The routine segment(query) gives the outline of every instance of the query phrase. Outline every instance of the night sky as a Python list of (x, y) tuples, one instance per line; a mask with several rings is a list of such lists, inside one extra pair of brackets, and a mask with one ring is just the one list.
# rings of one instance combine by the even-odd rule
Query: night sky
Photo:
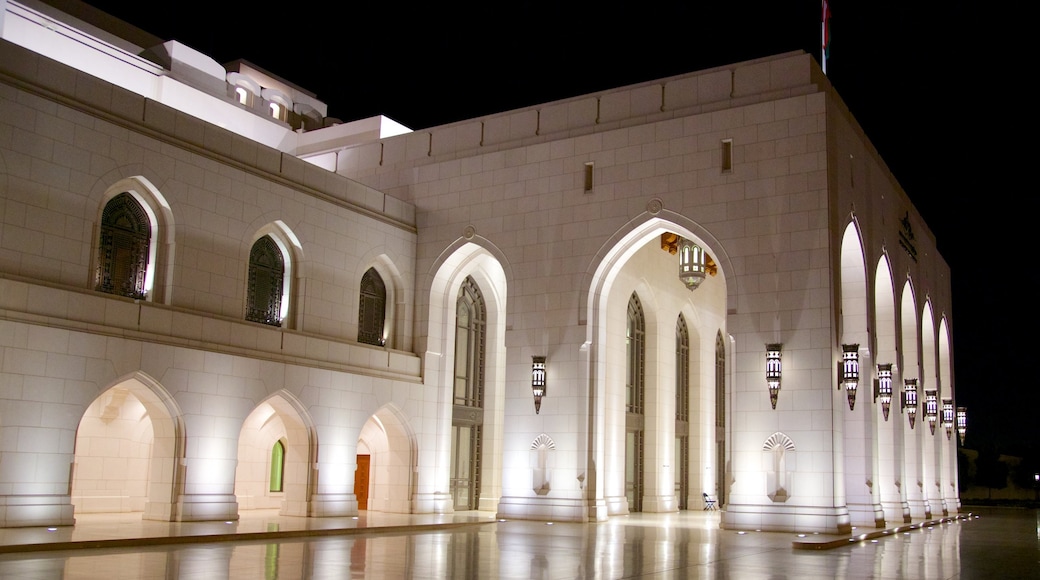
[[(793, 50), (805, 50), (820, 59), (820, 0), (729, 2), (597, 2), (367, 3), (267, 2), (229, 3), (195, 0), (161, 3), (95, 0), (89, 3), (163, 39), (176, 39), (224, 63), (242, 58), (312, 92), (329, 106), (329, 115), (346, 121), (382, 114), (417, 129)], [(1029, 233), (1038, 208), (1036, 184), (1022, 172), (1037, 163), (1020, 135), (1032, 125), (1025, 86), (1034, 69), (1025, 16), (987, 2), (833, 0), (832, 6), (829, 78), (931, 228), (952, 271), (954, 303), (952, 316), (957, 404), (969, 407), (968, 448), (992, 446), (1017, 455), (1040, 447), (1040, 422), (1032, 418), (1040, 408), (1040, 358), (1026, 329), (1040, 330), (1035, 300), (1040, 296), (1040, 277)]]

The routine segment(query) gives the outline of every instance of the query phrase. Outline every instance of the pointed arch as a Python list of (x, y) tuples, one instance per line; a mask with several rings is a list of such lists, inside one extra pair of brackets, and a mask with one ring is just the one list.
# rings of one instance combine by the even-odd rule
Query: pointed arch
[(874, 285), (874, 336), (876, 344), (876, 360), (880, 363), (896, 363), (897, 342), (895, 301), (895, 289), (890, 262), (887, 253), (882, 253), (875, 270)]
[(297, 265), (302, 259), (302, 248), (296, 235), (281, 221), (275, 221), (261, 228), (250, 241), (246, 258), (245, 319), (273, 326), (281, 326), (288, 323), (291, 327), (294, 302), (294, 279), (297, 275)]
[[(922, 431), (927, 432), (927, 427), (922, 428), (919, 406), (924, 397), (921, 380), (923, 376), (920, 355), (921, 350), (919, 314), (914, 284), (908, 275), (900, 299), (900, 318), (901, 374), (904, 384), (897, 387), (905, 388), (906, 383), (911, 382), (917, 385), (918, 401), (913, 408), (905, 408), (902, 414), (908, 417), (908, 429), (904, 429), (903, 443), (905, 479), (902, 485), (910, 517), (921, 518), (930, 515), (930, 509), (926, 502), (923, 463), (923, 444)], [(916, 428), (909, 421), (916, 421)]]
[[(942, 488), (942, 498), (944, 506), (944, 515), (948, 515), (950, 511), (959, 509), (960, 505), (957, 477), (957, 457), (956, 436), (953, 431), (951, 423), (944, 426), (945, 437), (939, 439)], [(951, 335), (946, 315), (941, 315), (939, 320), (938, 335), (938, 371), (939, 381), (942, 388), (941, 402), (943, 406), (944, 412), (955, 413), (956, 405), (956, 391), (953, 384), (951, 342)], [(944, 417), (944, 420), (952, 419), (955, 423), (955, 414), (951, 417)]]
[(715, 410), (714, 439), (715, 449), (715, 496), (719, 506), (726, 506), (728, 488), (726, 481), (727, 462), (726, 457), (727, 400), (726, 377), (726, 344), (720, 329), (716, 334), (715, 347), (714, 370)]
[(369, 482), (362, 484), (368, 486), (368, 510), (393, 513), (410, 513), (415, 487), (415, 479), (418, 448), (416, 435), (407, 419), (395, 404), (387, 404), (378, 409), (366, 422), (360, 432), (357, 446), (359, 455), (369, 454)]
[(900, 299), (900, 337), (902, 374), (904, 379), (920, 377), (919, 362), (919, 335), (918, 314), (916, 306), (916, 298), (912, 280), (908, 277), (903, 287)]
[[(727, 262), (712, 244), (710, 235), (688, 219), (676, 217), (677, 224), (658, 216), (672, 215), (662, 212), (637, 218), (619, 230), (598, 253), (585, 281), (589, 284), (580, 321), (587, 321), (587, 370), (589, 398), (598, 402), (590, 418), (590, 430), (602, 430), (603, 443), (588, 456), (584, 469), (599, 471), (594, 491), (603, 501), (608, 515), (629, 513), (632, 478), (626, 478), (626, 451), (634, 444), (636, 431), (630, 430), (626, 401), (626, 311), (632, 293), (636, 292), (646, 319), (646, 394), (653, 411), (645, 415), (645, 511), (674, 511), (678, 505), (675, 488), (677, 471), (672, 467), (676, 460), (675, 401), (675, 323), (681, 312), (689, 329), (690, 360), (691, 400), (706, 402), (691, 408), (690, 426), (698, 431), (691, 435), (690, 474), (696, 474), (697, 489), (689, 489), (693, 498), (712, 490), (715, 472), (713, 399), (714, 341), (716, 332), (725, 326), (728, 289), (725, 271)], [(679, 279), (679, 260), (661, 242), (678, 236), (693, 241), (715, 259), (719, 270), (692, 291)], [(704, 239), (694, 234), (690, 228), (705, 234)]]
[[(466, 504), (476, 506), (470, 509), (496, 510), (501, 490), (501, 453), (505, 398), (505, 330), (507, 302), (507, 271), (485, 246), (475, 243), (464, 243), (448, 256), (442, 255), (430, 288), (428, 339), (426, 352), (428, 364), (427, 384), (439, 388), (437, 399), (438, 416), (452, 419), (438, 424), (438, 437), (433, 440), (437, 453), (444, 461), (434, 477), (428, 483), (431, 487), (417, 493), (429, 493), (439, 502), (449, 502), (448, 498), (438, 495), (448, 488), (453, 477), (451, 472), (456, 460), (452, 450), (458, 451), (463, 440), (470, 441), (473, 436), (480, 437), (479, 488)], [(473, 289), (477, 289), (484, 309), (484, 342), (483, 389), (480, 409), (455, 403), (456, 361), (459, 357), (457, 337), (459, 304), (470, 304)]]
[(930, 299), (926, 298), (923, 305), (920, 320), (922, 382), (919, 384), (919, 388), (924, 388), (941, 391), (943, 387), (939, 382), (939, 378), (937, 362), (937, 346), (936, 342), (937, 336), (934, 313)]
[[(279, 508), (282, 515), (308, 516), (316, 479), (313, 468), (317, 459), (317, 432), (307, 410), (293, 394), (285, 390), (279, 390), (262, 400), (243, 421), (238, 444), (238, 463), (235, 476), (235, 493), (240, 509)], [(274, 450), (280, 443), (284, 448), (281, 489), (273, 489), (271, 478), (277, 467), (272, 462), (275, 458)]]
[(936, 515), (947, 511), (943, 506), (941, 477), (942, 471), (940, 446), (939, 442), (944, 439), (939, 422), (941, 403), (945, 387), (941, 384), (938, 366), (937, 330), (934, 311), (930, 297), (925, 297), (921, 315), (921, 380), (918, 387), (923, 405), (925, 424), (927, 428), (922, 430), (923, 441), (922, 450), (922, 482), (927, 503), (926, 513)]
[(144, 519), (166, 521), (178, 520), (177, 504), (184, 487), (183, 464), (186, 437), (182, 412), (174, 399), (160, 383), (145, 373), (138, 371), (119, 378), (102, 391), (84, 411), (77, 429), (75, 448), (75, 463), (70, 484), (74, 504), (79, 512), (141, 512)]
[(386, 285), (377, 270), (373, 268), (369, 268), (362, 277), (360, 291), (358, 315), (358, 342), (378, 346), (383, 346), (387, 340), (386, 331), (387, 293)]
[(903, 464), (904, 450), (901, 443), (903, 424), (900, 409), (902, 378), (899, 357), (899, 329), (897, 325), (896, 290), (888, 253), (883, 251), (876, 266), (874, 280), (874, 314), (875, 370), (883, 368), (889, 382), (890, 393), (880, 394), (875, 411), (875, 422), (878, 427), (877, 443), (879, 458), (877, 487), (883, 515), (887, 523), (909, 521), (909, 512), (905, 510), (905, 494), (902, 483), (906, 478)]
[(729, 257), (721, 243), (703, 226), (680, 214), (663, 209), (656, 213), (644, 212), (621, 227), (605, 242), (590, 262), (583, 278), (579, 293), (578, 324), (595, 323), (599, 299), (606, 294), (618, 269), (640, 248), (649, 240), (664, 233), (673, 232), (698, 244), (718, 265), (717, 280), (722, 280), (723, 302), (736, 300), (736, 280), (727, 274), (734, 271)]
[(860, 344), (862, 348), (869, 349), (868, 324), (868, 290), (864, 251), (861, 235), (856, 220), (851, 218), (845, 229), (841, 246), (841, 270), (840, 283), (841, 301), (840, 342), (844, 344)]
[[(364, 279), (374, 274), (382, 280), (384, 293), (381, 337), (383, 346), (400, 350), (407, 350), (411, 346), (410, 341), (411, 329), (407, 328), (408, 313), (412, 307), (411, 301), (407, 299), (409, 292), (404, 286), (404, 278), (394, 262), (388, 255), (381, 253), (363, 261), (357, 272), (362, 286), (366, 285)], [(359, 295), (358, 311), (359, 317), (358, 335), (361, 336), (360, 318), (362, 305), (361, 291)], [(360, 343), (376, 344), (368, 342), (359, 339)]]
[(625, 491), (629, 512), (641, 512), (643, 507), (645, 458), (646, 453), (645, 444), (646, 357), (646, 317), (637, 293), (633, 292), (630, 297), (627, 312), (626, 349), (626, 373), (625, 396), (626, 420), (625, 472)]
[(172, 282), (169, 274), (175, 237), (173, 215), (168, 203), (155, 186), (142, 175), (121, 179), (107, 188), (101, 196), (96, 216), (95, 243), (93, 250), (92, 288), (102, 292), (155, 302), (168, 301)]
[(679, 510), (689, 509), (690, 480), (690, 339), (688, 326), (681, 312), (676, 319), (675, 336), (675, 364), (676, 370), (675, 393), (675, 459), (674, 463), (676, 475), (675, 488)]

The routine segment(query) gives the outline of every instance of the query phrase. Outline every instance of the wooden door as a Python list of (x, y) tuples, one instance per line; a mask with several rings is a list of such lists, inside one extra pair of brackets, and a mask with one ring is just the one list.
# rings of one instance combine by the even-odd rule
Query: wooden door
[(356, 496), (359, 510), (368, 510), (368, 504), (369, 477), (370, 459), (370, 455), (357, 455), (357, 469), (355, 473), (354, 492)]

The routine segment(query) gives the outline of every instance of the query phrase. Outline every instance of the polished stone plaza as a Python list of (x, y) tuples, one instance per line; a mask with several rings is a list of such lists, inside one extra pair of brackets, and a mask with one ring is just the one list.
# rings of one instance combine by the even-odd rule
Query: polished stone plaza
[[(132, 516), (83, 516), (75, 528), (0, 530), (0, 578), (83, 580), (155, 579), (432, 578), (728, 578), (751, 579), (798, 578), (1035, 578), (1040, 576), (1040, 511), (985, 508), (937, 523), (915, 522), (915, 528), (858, 541), (860, 534), (882, 534), (882, 530), (857, 530), (849, 537), (727, 531), (718, 528), (718, 514), (694, 512), (661, 515), (639, 514), (588, 524), (496, 520), (487, 513), (471, 512), (454, 515), (401, 516), (377, 514), (327, 519), (281, 517), (270, 511), (247, 512), (239, 522), (183, 524), (142, 521)], [(847, 542), (838, 548), (813, 550), (812, 542)]]

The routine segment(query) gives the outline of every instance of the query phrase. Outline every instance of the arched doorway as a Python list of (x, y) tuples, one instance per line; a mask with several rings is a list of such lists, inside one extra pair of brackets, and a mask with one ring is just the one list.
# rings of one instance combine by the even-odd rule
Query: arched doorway
[[(702, 493), (715, 494), (716, 453), (715, 396), (715, 337), (726, 325), (727, 284), (718, 266), (726, 261), (689, 227), (653, 217), (604, 246), (595, 273), (591, 273), (588, 318), (589, 322), (591, 397), (602, 402), (603, 457), (593, 456), (589, 468), (599, 471), (595, 492), (609, 515), (633, 512), (666, 512), (689, 506), (689, 497), (700, 498)], [(682, 277), (679, 256), (670, 249), (689, 242), (705, 250), (708, 277), (699, 285), (690, 285)], [(676, 328), (681, 313), (686, 335)], [(689, 434), (684, 450), (684, 431)]]
[(243, 423), (239, 439), (235, 486), (235, 494), (240, 509), (279, 509), (282, 515), (308, 516), (314, 478), (313, 468), (316, 456), (316, 438), (314, 430), (298, 402), (289, 393), (279, 392), (258, 405)]
[[(362, 428), (357, 445), (359, 461), (355, 477), (355, 492), (359, 498), (359, 509), (395, 513), (410, 513), (413, 490), (413, 477), (416, 458), (414, 435), (396, 407), (389, 405), (382, 408), (370, 417)], [(362, 506), (362, 493), (367, 499), (366, 505)], [(367, 461), (367, 474), (361, 467)]]
[(77, 431), (72, 482), (72, 502), (77, 513), (115, 513), (140, 512), (144, 519), (172, 521), (177, 520), (176, 503), (184, 481), (179, 460), (183, 456), (184, 426), (173, 398), (154, 381), (142, 373), (137, 373), (118, 382), (103, 392), (88, 407), (81, 419)]

